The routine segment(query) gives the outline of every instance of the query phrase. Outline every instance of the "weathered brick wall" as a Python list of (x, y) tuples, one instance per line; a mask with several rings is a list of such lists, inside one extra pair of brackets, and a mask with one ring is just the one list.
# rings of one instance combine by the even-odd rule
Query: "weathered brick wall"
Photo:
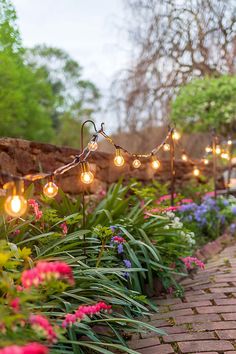
[[(17, 139), (3, 138), (0, 141), (0, 170), (6, 172), (22, 176), (29, 173), (35, 173), (39, 171), (49, 172), (71, 161), (73, 156), (79, 153), (79, 151), (71, 148), (63, 147)], [(100, 189), (106, 189), (112, 183), (116, 181), (123, 175), (125, 182), (133, 177), (145, 182), (152, 180), (154, 178), (161, 182), (166, 182), (170, 180), (170, 164), (168, 160), (162, 160), (160, 169), (157, 172), (152, 169), (149, 162), (144, 162), (141, 168), (135, 169), (132, 167), (131, 160), (127, 155), (126, 160), (126, 164), (121, 168), (115, 167), (113, 163), (114, 154), (106, 153), (97, 151), (91, 154), (89, 160), (91, 168), (95, 175), (94, 183), (88, 187), (90, 192), (94, 192)], [(81, 183), (79, 178), (80, 172), (80, 168), (76, 167), (58, 178), (58, 183), (65, 192), (73, 194), (78, 194), (81, 190)], [(176, 183), (179, 185), (185, 183), (188, 179), (192, 177), (192, 166), (181, 161), (176, 161)], [(211, 175), (211, 166), (204, 167), (204, 173), (207, 177)], [(0, 183), (2, 187), (4, 181), (0, 177)]]

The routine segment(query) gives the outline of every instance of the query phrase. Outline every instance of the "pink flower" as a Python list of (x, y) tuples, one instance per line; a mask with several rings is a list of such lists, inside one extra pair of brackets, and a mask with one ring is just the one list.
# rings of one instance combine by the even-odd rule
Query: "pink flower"
[(120, 244), (127, 242), (126, 241), (123, 237), (119, 236), (113, 236), (112, 238), (112, 242)]
[(181, 203), (193, 203), (193, 200), (191, 199), (183, 199), (182, 198)]
[(68, 228), (66, 222), (65, 222), (61, 224), (60, 227), (62, 230), (64, 236), (67, 235), (68, 231)]
[(20, 234), (20, 230), (19, 229), (15, 229), (17, 230), (13, 231), (13, 235), (16, 236)]
[[(163, 195), (165, 196), (161, 196), (156, 202), (158, 204), (162, 203), (164, 201), (170, 200), (171, 199), (171, 195)], [(174, 194), (174, 198), (176, 198), (177, 194), (175, 192)]]
[(30, 199), (29, 198), (28, 203), (31, 207), (33, 207), (34, 212), (35, 214), (36, 220), (40, 220), (43, 214), (42, 211), (39, 210), (39, 205), (34, 199)]
[(0, 354), (47, 354), (49, 353), (48, 348), (38, 343), (30, 343), (24, 346), (19, 346), (15, 345), (6, 347), (2, 349), (0, 349)]
[(67, 280), (70, 285), (74, 285), (74, 279), (71, 267), (63, 262), (51, 262), (41, 261), (33, 268), (29, 270), (25, 270), (22, 274), (21, 279), (22, 284), (24, 288), (28, 288), (32, 286), (38, 287), (39, 285), (44, 283), (52, 279)]
[(205, 268), (205, 264), (202, 261), (195, 257), (187, 256), (189, 257), (181, 258), (181, 259), (185, 265), (188, 270), (189, 268), (189, 270), (194, 268), (194, 264), (195, 265), (201, 269), (204, 269)]
[(13, 311), (17, 313), (18, 311), (19, 313), (20, 307), (20, 300), (18, 297), (10, 301), (9, 306), (10, 304), (10, 306), (13, 310)]
[(76, 314), (67, 314), (62, 324), (63, 329), (64, 328), (68, 326), (70, 326), (77, 321), (81, 321), (86, 316), (92, 316), (96, 314), (98, 314), (102, 311), (109, 311), (111, 310), (111, 306), (103, 302), (98, 302), (98, 303), (94, 305), (86, 306), (83, 305), (79, 306), (75, 313)]
[(39, 326), (45, 333), (45, 338), (46, 336), (49, 342), (54, 343), (57, 341), (57, 336), (53, 328), (49, 322), (47, 318), (41, 315), (31, 315), (29, 321), (33, 328), (37, 331)]
[(203, 196), (208, 197), (214, 197), (214, 191), (209, 192), (205, 193), (205, 195)]

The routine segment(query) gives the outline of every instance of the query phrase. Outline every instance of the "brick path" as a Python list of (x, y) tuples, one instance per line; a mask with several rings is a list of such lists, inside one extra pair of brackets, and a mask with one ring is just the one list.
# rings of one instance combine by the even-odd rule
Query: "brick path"
[(155, 301), (159, 307), (159, 313), (153, 315), (150, 319), (149, 323), (164, 330), (168, 335), (159, 338), (154, 332), (138, 335), (129, 343), (130, 347), (143, 354), (164, 354), (179, 353), (188, 354), (192, 353), (211, 354), (236, 354), (236, 244), (222, 251), (218, 256), (207, 263), (205, 271), (199, 271), (191, 278), (186, 278), (182, 283), (185, 289), (185, 298), (181, 300), (176, 298), (156, 299)]

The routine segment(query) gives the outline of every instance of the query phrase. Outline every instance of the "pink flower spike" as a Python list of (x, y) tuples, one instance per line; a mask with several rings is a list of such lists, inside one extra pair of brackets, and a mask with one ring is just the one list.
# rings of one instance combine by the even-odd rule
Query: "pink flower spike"
[(14, 310), (13, 311), (17, 313), (18, 311), (19, 313), (20, 307), (20, 300), (18, 297), (10, 301), (10, 305), (9, 303), (10, 307)]
[(42, 211), (39, 210), (39, 204), (33, 199), (29, 199), (28, 202), (29, 205), (33, 208), (36, 220), (40, 220), (43, 214)]
[(44, 330), (47, 338), (51, 343), (55, 343), (57, 340), (57, 336), (53, 328), (47, 319), (47, 318), (41, 315), (31, 315), (29, 320), (31, 325), (37, 330), (37, 327), (39, 327)]
[(68, 228), (66, 222), (65, 222), (61, 224), (60, 227), (62, 230), (64, 236), (67, 235), (68, 231)]
[(19, 346), (15, 345), (6, 347), (2, 349), (0, 349), (0, 354), (47, 354), (49, 353), (48, 348), (38, 343), (30, 343), (24, 346)]
[(204, 269), (205, 268), (205, 264), (202, 261), (195, 257), (187, 256), (189, 257), (181, 258), (181, 259), (185, 265), (186, 267), (186, 268), (190, 270), (194, 268), (194, 264), (195, 265), (201, 269)]

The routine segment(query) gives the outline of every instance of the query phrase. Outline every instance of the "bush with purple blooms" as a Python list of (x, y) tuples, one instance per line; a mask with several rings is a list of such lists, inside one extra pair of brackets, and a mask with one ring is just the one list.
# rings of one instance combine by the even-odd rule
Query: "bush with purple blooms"
[(202, 245), (206, 243), (211, 240), (213, 240), (220, 236), (228, 227), (231, 233), (236, 231), (236, 225), (232, 223), (236, 217), (236, 199), (232, 195), (227, 199), (221, 196), (215, 199), (210, 196), (206, 195), (202, 200), (200, 204), (194, 202), (186, 204), (182, 204), (178, 209), (177, 213), (181, 220), (186, 226), (186, 227), (194, 232), (196, 236), (196, 246)]

